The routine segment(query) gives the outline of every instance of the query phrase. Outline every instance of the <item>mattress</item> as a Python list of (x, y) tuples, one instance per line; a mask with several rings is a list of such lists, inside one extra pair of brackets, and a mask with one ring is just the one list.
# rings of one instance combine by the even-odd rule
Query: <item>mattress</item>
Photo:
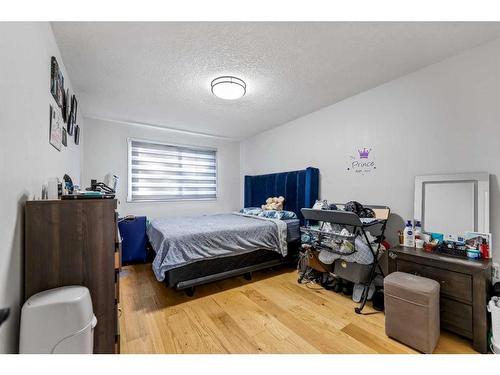
[(153, 220), (148, 227), (147, 232), (151, 244), (156, 254), (153, 264), (153, 270), (159, 282), (165, 279), (165, 272), (197, 261), (231, 256), (258, 250), (267, 250), (275, 252), (284, 257), (287, 255), (287, 239), (296, 240), (300, 234), (298, 228), (299, 220), (289, 220), (285, 221), (238, 214), (223, 214), (192, 217), (168, 218)]
[[(286, 242), (289, 244), (297, 241), (300, 240), (300, 220), (298, 219), (287, 219), (285, 220), (281, 220), (286, 224), (287, 228), (287, 235)], [(156, 253), (156, 251), (153, 246), (153, 249)]]

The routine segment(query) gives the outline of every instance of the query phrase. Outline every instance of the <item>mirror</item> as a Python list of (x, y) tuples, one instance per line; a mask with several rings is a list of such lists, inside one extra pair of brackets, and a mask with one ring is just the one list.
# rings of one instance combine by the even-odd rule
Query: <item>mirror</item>
[(489, 173), (468, 173), (466, 174), (438, 175), (416, 176), (415, 181), (415, 189), (414, 212), (415, 219), (421, 221), (423, 231), (447, 234), (463, 234), (468, 231), (489, 233)]

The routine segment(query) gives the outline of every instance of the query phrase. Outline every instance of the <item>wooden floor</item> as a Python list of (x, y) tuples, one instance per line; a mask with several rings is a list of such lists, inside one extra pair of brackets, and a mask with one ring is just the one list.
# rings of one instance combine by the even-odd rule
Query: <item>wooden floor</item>
[[(120, 319), (121, 353), (416, 353), (412, 349), (385, 336), (384, 331), (384, 314), (373, 310), (370, 302), (363, 311), (369, 315), (356, 315), (353, 310), (355, 305), (350, 298), (315, 286), (298, 285), (296, 270), (286, 269), (257, 272), (251, 281), (238, 277), (196, 288), (195, 297), (188, 297), (182, 292), (173, 291), (155, 279), (150, 265), (136, 265), (123, 268), (120, 281), (121, 314)], [(474, 353), (470, 343), (459, 337), (443, 331), (435, 353)]]

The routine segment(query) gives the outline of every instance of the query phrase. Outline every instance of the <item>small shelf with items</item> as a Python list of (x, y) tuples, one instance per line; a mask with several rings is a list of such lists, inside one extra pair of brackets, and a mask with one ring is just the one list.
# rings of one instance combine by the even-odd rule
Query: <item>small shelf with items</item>
[(356, 251), (354, 242), (357, 236), (355, 233), (351, 233), (347, 231), (339, 232), (333, 232), (325, 231), (323, 226), (318, 229), (311, 227), (301, 227), (301, 232), (302, 238), (308, 238), (307, 242), (313, 244), (316, 249), (318, 250), (326, 248), (335, 253), (341, 255), (348, 255), (352, 254)]

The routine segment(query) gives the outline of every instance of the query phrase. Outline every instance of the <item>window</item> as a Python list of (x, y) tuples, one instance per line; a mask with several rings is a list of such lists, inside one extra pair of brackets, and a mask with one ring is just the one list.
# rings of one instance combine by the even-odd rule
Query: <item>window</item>
[(216, 150), (172, 145), (140, 140), (130, 139), (128, 147), (128, 201), (165, 201), (185, 199), (215, 199), (217, 195), (217, 179)]

